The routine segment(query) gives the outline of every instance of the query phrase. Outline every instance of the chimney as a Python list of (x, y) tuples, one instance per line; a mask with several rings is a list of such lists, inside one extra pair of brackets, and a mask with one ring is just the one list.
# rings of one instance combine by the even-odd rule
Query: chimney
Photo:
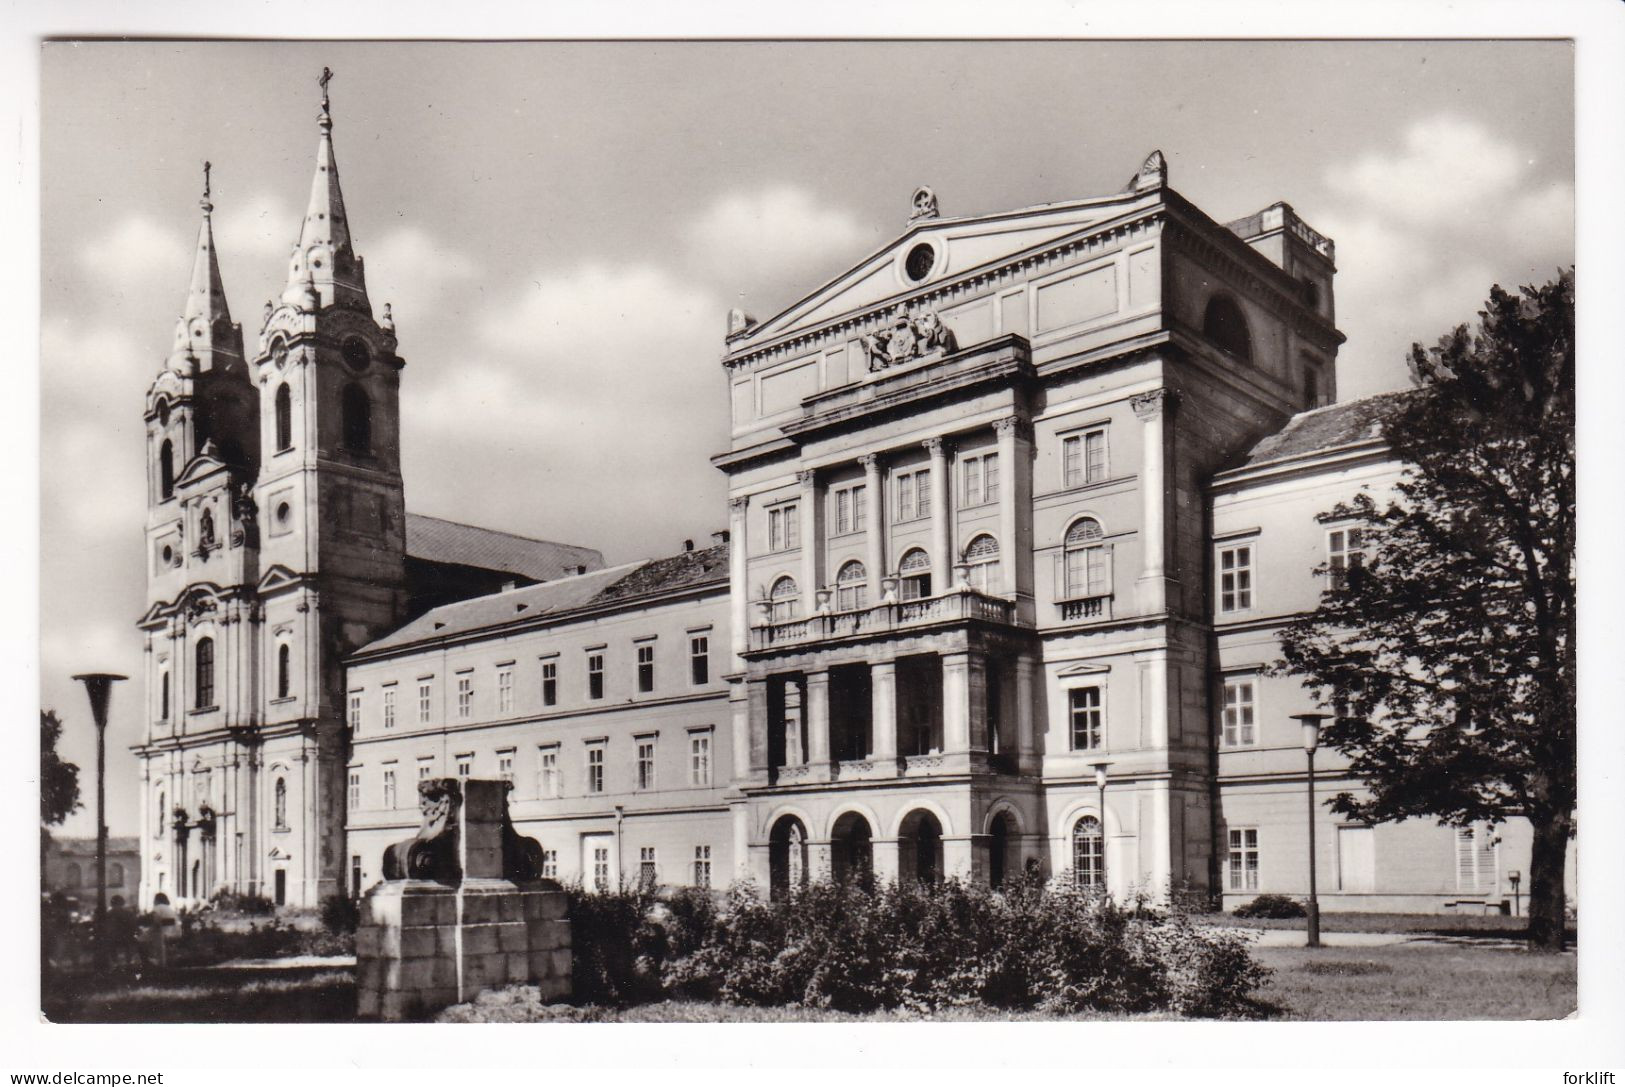
[(694, 541), (691, 539), (685, 539), (683, 545), (683, 551), (687, 553), (694, 551)]
[(714, 546), (718, 546), (730, 543), (730, 530), (725, 529), (711, 534)]

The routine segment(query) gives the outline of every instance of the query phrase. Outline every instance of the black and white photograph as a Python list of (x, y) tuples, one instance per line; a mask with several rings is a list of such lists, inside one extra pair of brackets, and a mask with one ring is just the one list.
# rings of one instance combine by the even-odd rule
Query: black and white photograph
[[(88, 1026), (214, 1025), (386, 1024), (432, 1050), (468, 1024), (509, 1024), (503, 1044), (546, 1047), (585, 1024), (706, 1024), (691, 1044), (725, 1047), (735, 1024), (819, 1024), (813, 1033), (1023, 1024), (1083, 1046), (1094, 1031), (1270, 1030), (1269, 1024), (1502, 1023), (1495, 1031), (1589, 1029), (1618, 996), (1584, 984), (1592, 941), (1618, 943), (1617, 798), (1582, 787), (1582, 748), (1618, 762), (1607, 706), (1581, 712), (1581, 618), (1606, 609), (1588, 578), (1612, 547), (1580, 547), (1580, 439), (1616, 446), (1576, 396), (1610, 345), (1577, 332), (1576, 305), (1616, 307), (1576, 245), (1597, 233), (1578, 204), (1584, 52), (1571, 35), (1097, 36), (1071, 23), (1051, 34), (639, 35), (379, 41), (389, 28), (311, 41), (298, 21), (277, 34), (37, 36), (37, 398), (19, 397), (18, 506), (36, 484), (38, 519), (18, 563), (39, 619), (13, 722), (40, 717), (38, 883), (17, 892), (16, 925), (38, 929), (38, 958), (17, 964), (32, 1038), (60, 1069)], [(1617, 448), (1586, 461), (1590, 493), (1611, 493)], [(1588, 640), (1588, 677), (1615, 686), (1606, 641)], [(1492, 1052), (1461, 1051), (1446, 1066), (1507, 1065)]]

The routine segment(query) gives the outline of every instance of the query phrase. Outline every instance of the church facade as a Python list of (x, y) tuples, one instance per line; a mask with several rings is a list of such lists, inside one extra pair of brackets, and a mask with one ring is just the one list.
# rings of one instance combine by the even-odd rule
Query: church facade
[[(822, 871), (994, 881), (1030, 868), (1129, 893), (1190, 889), (1235, 902), (1306, 889), (1305, 759), (1291, 714), (1318, 709), (1295, 681), (1269, 675), (1278, 627), (1313, 607), (1323, 580), (1361, 558), (1359, 535), (1319, 517), (1360, 488), (1390, 487), (1398, 472), (1376, 434), (1387, 398), (1336, 404), (1335, 248), (1283, 203), (1222, 225), (1176, 193), (1156, 152), (1117, 193), (987, 215), (944, 217), (931, 190), (919, 189), (898, 237), (770, 319), (730, 313), (721, 362), (729, 384), (730, 445), (713, 459), (728, 480), (727, 528), (709, 546), (607, 569), (591, 548), (524, 539), (405, 513), (397, 403), (403, 371), (387, 305), (375, 319), (342, 199), (324, 96), (316, 177), (281, 301), (267, 306), (252, 354), (231, 321), (213, 254), (207, 194), (193, 281), (169, 360), (146, 399), (149, 466), (148, 740), (138, 748), (143, 768), (142, 897), (258, 893), (297, 906), (364, 889), (379, 877), (383, 850), (416, 829), (416, 781), (443, 776), (507, 778), (515, 825), (541, 842), (551, 875), (592, 885), (756, 883), (778, 889)], [(1320, 808), (1316, 862), (1329, 908), (1500, 908), (1528, 829), (1349, 826)], [(1359, 788), (1322, 752), (1323, 793)]]

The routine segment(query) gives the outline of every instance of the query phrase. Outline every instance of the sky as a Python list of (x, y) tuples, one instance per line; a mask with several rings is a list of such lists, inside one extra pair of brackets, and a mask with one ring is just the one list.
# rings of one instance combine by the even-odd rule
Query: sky
[(106, 42), (43, 46), (41, 98), (41, 698), (68, 722), (62, 753), (85, 769), (86, 805), (63, 832), (93, 834), (94, 736), (73, 672), (109, 670), (138, 677), (115, 693), (108, 738), (110, 833), (134, 833), (143, 651), (134, 622), (145, 607), (143, 393), (162, 367), (190, 274), (203, 160), (212, 161), (217, 247), (229, 303), (251, 351), (263, 302), (277, 295), (314, 171), (319, 71), (330, 66), (335, 148), (351, 226), (375, 309), (392, 303), (402, 354), (403, 473), (409, 510), (602, 549), (609, 563), (670, 553), (725, 526), (725, 479), (707, 460), (726, 446), (728, 400), (718, 360), (729, 307), (768, 317), (902, 232), (916, 186), (931, 185), (948, 217), (1119, 191), (1153, 148), (1165, 152), (1172, 186), (1221, 223), (1284, 199), (1337, 246), (1340, 398), (1351, 399), (1404, 385), (1406, 348), (1473, 319), (1490, 286), (1546, 281), (1574, 260), (1573, 49), (1564, 42), (1092, 43), (592, 43), (474, 44)]

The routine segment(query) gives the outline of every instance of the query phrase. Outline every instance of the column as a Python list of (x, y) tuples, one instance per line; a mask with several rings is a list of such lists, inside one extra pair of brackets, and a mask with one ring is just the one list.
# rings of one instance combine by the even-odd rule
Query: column
[(990, 748), (988, 733), (986, 659), (980, 652), (967, 655), (965, 678), (965, 693), (966, 701), (968, 749), (986, 753)]
[(829, 713), (829, 675), (827, 671), (809, 671), (804, 679), (806, 684), (803, 705), (807, 726), (807, 762), (815, 767), (826, 765), (830, 760), (829, 735), (830, 730)]
[(1143, 451), (1140, 484), (1142, 503), (1142, 568), (1137, 587), (1138, 604), (1143, 613), (1154, 614), (1167, 611), (1166, 577), (1166, 490), (1164, 417), (1174, 395), (1167, 389), (1157, 389), (1131, 397), (1130, 402), (1135, 414), (1142, 422)]
[(922, 442), (930, 457), (930, 491), (932, 506), (932, 559), (935, 576), (933, 587), (937, 594), (949, 591), (954, 585), (952, 577), (953, 566), (959, 556), (953, 551), (950, 530), (949, 490), (948, 482), (949, 466), (944, 440), (934, 436)]
[(818, 495), (815, 470), (805, 470), (797, 473), (800, 490), (798, 518), (801, 553), (800, 575), (802, 596), (802, 615), (811, 616), (817, 612), (817, 591), (820, 582), (817, 558), (819, 543)]
[(871, 712), (872, 758), (878, 762), (890, 763), (895, 760), (897, 751), (896, 738), (896, 661), (884, 661), (870, 665), (872, 707)]
[(969, 654), (965, 651), (941, 654), (943, 694), (943, 749), (945, 754), (960, 754), (970, 749), (970, 721), (968, 691)]
[(871, 599), (875, 604), (880, 602), (880, 579), (887, 573), (885, 565), (882, 476), (879, 457), (875, 454), (868, 454), (858, 458), (865, 471), (866, 521), (866, 570), (869, 582)]
[(1017, 486), (1017, 432), (1019, 420), (1015, 415), (995, 421), (1000, 479), (999, 495), (1000, 559), (1004, 595), (1014, 597), (1018, 594)]
[(806, 761), (806, 754), (802, 749), (802, 724), (804, 709), (801, 685), (792, 678), (785, 681), (782, 702), (782, 726), (784, 737), (784, 765), (789, 766), (800, 766)]
[[(748, 750), (748, 768), (750, 776), (765, 775), (768, 769), (769, 757), (768, 733), (769, 723), (769, 703), (766, 679), (752, 679), (745, 683), (746, 691)], [(736, 754), (736, 767), (740, 764)]]
[(729, 671), (739, 671), (744, 667), (741, 658), (748, 646), (748, 633), (749, 627), (747, 569), (746, 528), (749, 496), (732, 497), (729, 502), (731, 654), (733, 658), (729, 666)]
[(1035, 662), (1028, 654), (1016, 655), (1013, 668), (1015, 693), (1014, 706), (1016, 729), (1016, 751), (1018, 762), (1027, 759), (1034, 754), (1034, 700), (1042, 695), (1034, 689)]
[(731, 720), (731, 753), (732, 775), (735, 784), (749, 779), (752, 763), (751, 704), (748, 693), (749, 684), (740, 679), (729, 683), (729, 705)]
[(898, 879), (900, 874), (900, 841), (896, 838), (872, 838), (871, 843), (873, 871), (878, 885)]

